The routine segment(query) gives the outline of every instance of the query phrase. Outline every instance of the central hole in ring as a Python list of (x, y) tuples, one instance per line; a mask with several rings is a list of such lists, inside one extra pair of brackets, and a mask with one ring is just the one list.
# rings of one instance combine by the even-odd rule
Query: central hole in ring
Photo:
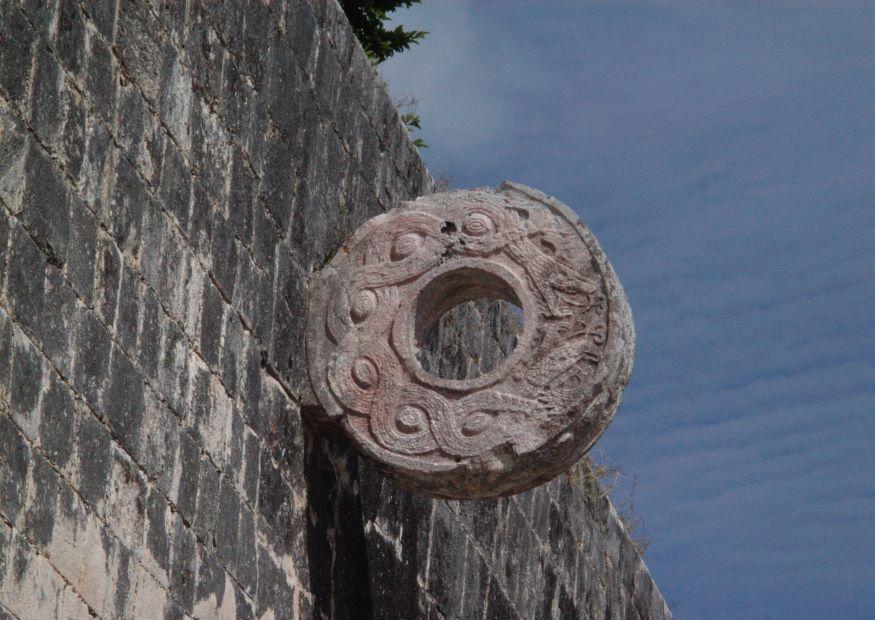
[(418, 361), (426, 372), (439, 378), (458, 380), (473, 379), (495, 370), (512, 353), (523, 330), (524, 318), (520, 302), (511, 286), (498, 276), (480, 269), (465, 267), (439, 275), (420, 292), (416, 302), (415, 333)]

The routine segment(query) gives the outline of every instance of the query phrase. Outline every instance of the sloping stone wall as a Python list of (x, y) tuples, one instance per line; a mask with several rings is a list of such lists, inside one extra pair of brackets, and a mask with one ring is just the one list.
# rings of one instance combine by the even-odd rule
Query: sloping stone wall
[(308, 275), (324, 263), (350, 232), (370, 217), (431, 189), (431, 181), (392, 104), (335, 1), (234, 2), (71, 0), (0, 0), (0, 617), (399, 617), (433, 614), (448, 617), (529, 617), (529, 599), (559, 615), (572, 608), (632, 617), (663, 604), (605, 500), (590, 507), (563, 481), (509, 500), (475, 504), (435, 502), (396, 491), (340, 440), (309, 430), (300, 412)]
[[(671, 614), (613, 506), (582, 463), (572, 471), (530, 491), (499, 500), (467, 501), (428, 500), (400, 490), (362, 463), (358, 468), (368, 550), (371, 591), (378, 618), (407, 618), (409, 609), (418, 617), (445, 618), (671, 618)], [(509, 304), (481, 299), (460, 305), (446, 313), (425, 343), (424, 366), (440, 376), (462, 379), (481, 374), (496, 366), (512, 352), (514, 339), (524, 326), (518, 309)]]

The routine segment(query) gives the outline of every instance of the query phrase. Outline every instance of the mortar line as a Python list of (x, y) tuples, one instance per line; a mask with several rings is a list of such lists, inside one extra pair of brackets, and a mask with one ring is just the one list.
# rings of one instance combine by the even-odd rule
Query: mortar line
[[(26, 442), (31, 453), (43, 459), (46, 463), (82, 502), (85, 507), (91, 509), (93, 517), (123, 546), (125, 545), (113, 530), (82, 497), (77, 489), (51, 460), (45, 455), (44, 450), (30, 439), (12, 415), (8, 405), (0, 414), (8, 418), (22, 439)], [(100, 617), (85, 600), (64, 574), (60, 572), (52, 562), (48, 549), (43, 549), (22, 529), (19, 534), (32, 547), (35, 553), (43, 557), (52, 569), (61, 579), (76, 595), (87, 608), (93, 617)], [(172, 597), (172, 593), (160, 583), (156, 576), (139, 560), (138, 554), (134, 553), (133, 556), (137, 557), (137, 562), (156, 582), (163, 589)], [(6, 516), (0, 513), (0, 517), (8, 526), (14, 530), (18, 529)]]
[[(216, 464), (213, 456), (198, 442), (198, 437), (194, 434), (193, 429), (186, 425), (184, 417), (154, 385), (152, 380), (142, 372), (131, 354), (115, 340), (115, 334), (109, 330), (102, 320), (84, 301), (63, 273), (60, 273), (60, 278), (73, 294), (74, 302), (81, 304), (88, 313), (106, 330), (114, 349), (120, 352), (140, 372), (144, 384), (149, 390), (152, 395), (170, 411), (179, 422), (180, 432), (184, 432), (191, 438), (221, 476), (229, 482), (236, 491), (236, 482), (228, 477), (220, 466)], [(9, 218), (18, 224), (41, 254), (45, 254), (37, 243), (28, 227), (23, 224), (18, 216), (10, 213)], [(255, 512), (248, 499), (238, 494), (241, 500), (251, 511)], [(241, 414), (245, 428), (248, 428), (258, 437), (253, 428), (248, 425)], [(0, 203), (8, 212), (9, 208), (1, 197)], [(158, 477), (149, 475), (151, 481)], [(59, 371), (59, 375), (63, 377), (63, 373)], [(12, 315), (7, 308), (7, 314)]]
[[(120, 250), (112, 243), (122, 259), (122, 269), (126, 264), (130, 271), (145, 288), (153, 294), (159, 306), (168, 319), (176, 325), (179, 330), (185, 337), (188, 347), (203, 364), (209, 374), (213, 376), (222, 387), (227, 397), (239, 407), (242, 407), (237, 397), (232, 394), (219, 373), (206, 361), (200, 348), (193, 337), (187, 331), (183, 323), (176, 319), (167, 307), (164, 300), (147, 280), (140, 270), (124, 260), (126, 254)], [(241, 323), (244, 331), (250, 335), (261, 349), (265, 346), (253, 331), (249, 328), (248, 323), (230, 302), (220, 287), (216, 284), (211, 270), (205, 270), (205, 276), (211, 281), (223, 300)], [(25, 119), (19, 117), (30, 135), (69, 180), (69, 175), (50, 149), (43, 143), (30, 126)], [(112, 240), (112, 236), (105, 224), (81, 196), (76, 196), (94, 218), (100, 231)], [(181, 415), (170, 404), (167, 397), (155, 390), (156, 397), (170, 409), (178, 418), (182, 419)], [(67, 282), (71, 289), (84, 306), (93, 312), (93, 308), (69, 282), (62, 273), (62, 278)], [(106, 325), (101, 318), (95, 314), (96, 319), (108, 332), (115, 342), (115, 328)], [(13, 219), (19, 220), (19, 216), (0, 197), (0, 203), (2, 203)], [(299, 404), (300, 396), (295, 397), (292, 391), (283, 384), (285, 390), (294, 401)], [(255, 428), (251, 426), (244, 416), (242, 416), (244, 426), (258, 436)], [(33, 238), (28, 228), (22, 224), (21, 225), (31, 238)], [(123, 347), (119, 347), (129, 359), (131, 357)], [(151, 385), (151, 380), (144, 376), (144, 380)], [(118, 295), (120, 296), (121, 285), (120, 283)], [(0, 94), (0, 99), (6, 100)], [(44, 253), (37, 243), (39, 250)], [(17, 115), (17, 111), (12, 112)]]
[[(177, 509), (176, 505), (157, 483), (155, 477), (131, 454), (127, 450), (121, 442), (118, 437), (82, 395), (72, 386), (41, 347), (33, 339), (26, 328), (16, 323), (13, 315), (0, 299), (0, 307), (8, 316), (12, 318), (13, 328), (19, 330), (36, 350), (40, 352), (46, 364), (53, 369), (59, 379), (75, 397), (98, 421), (110, 436), (113, 446), (134, 464), (152, 488), (160, 494), (172, 512), (178, 514), (186, 527), (205, 550), (209, 551), (209, 547)], [(237, 579), (224, 564), (215, 558), (216, 563), (237, 586), (248, 601), (254, 602)], [(71, 489), (77, 494), (86, 506), (91, 506), (81, 495), (75, 487), (70, 484)], [(56, 468), (54, 463), (46, 459), (49, 464), (62, 478), (67, 479)], [(206, 456), (208, 461), (215, 467), (208, 455), (198, 444), (202, 456)], [(160, 581), (138, 559), (138, 563), (160, 583)], [(219, 476), (225, 477), (220, 469)], [(123, 541), (116, 536), (120, 542), (124, 545)], [(106, 522), (107, 528), (112, 529)], [(138, 556), (138, 551), (133, 554)], [(97, 511), (92, 507), (96, 515)]]

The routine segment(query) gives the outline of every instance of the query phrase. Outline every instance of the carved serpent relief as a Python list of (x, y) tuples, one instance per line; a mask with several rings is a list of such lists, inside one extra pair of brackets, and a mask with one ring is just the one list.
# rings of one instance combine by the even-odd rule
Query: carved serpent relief
[[(519, 492), (548, 479), (571, 466), (601, 434), (612, 417), (630, 373), (634, 347), (634, 329), (623, 290), (593, 235), (566, 206), (526, 186), (505, 183), (496, 190), (459, 191), (423, 197), (366, 222), (312, 281), (307, 342), (309, 379), (325, 420), (340, 424), (357, 448), (406, 488), (435, 496), (457, 498), (488, 497)], [(524, 329), (512, 354), (494, 370), (472, 379), (445, 379), (426, 372), (418, 362), (418, 348), (443, 314), (460, 303), (482, 297), (507, 300), (523, 309)]]

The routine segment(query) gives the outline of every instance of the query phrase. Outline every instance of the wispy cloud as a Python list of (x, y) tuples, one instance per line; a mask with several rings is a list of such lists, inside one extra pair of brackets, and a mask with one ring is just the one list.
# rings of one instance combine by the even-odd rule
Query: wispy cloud
[(399, 17), (404, 23), (432, 31), (422, 45), (387, 63), (383, 72), (394, 90), (418, 95), (431, 170), (452, 174), (462, 186), (493, 185), (505, 178), (531, 184), (571, 204), (600, 237), (630, 296), (640, 339), (636, 368), (624, 404), (601, 444), (640, 483), (636, 504), (654, 541), (647, 562), (669, 600), (678, 600), (680, 617), (862, 617), (875, 603), (875, 323), (875, 5), (868, 3), (605, 3), (431, 2)]

